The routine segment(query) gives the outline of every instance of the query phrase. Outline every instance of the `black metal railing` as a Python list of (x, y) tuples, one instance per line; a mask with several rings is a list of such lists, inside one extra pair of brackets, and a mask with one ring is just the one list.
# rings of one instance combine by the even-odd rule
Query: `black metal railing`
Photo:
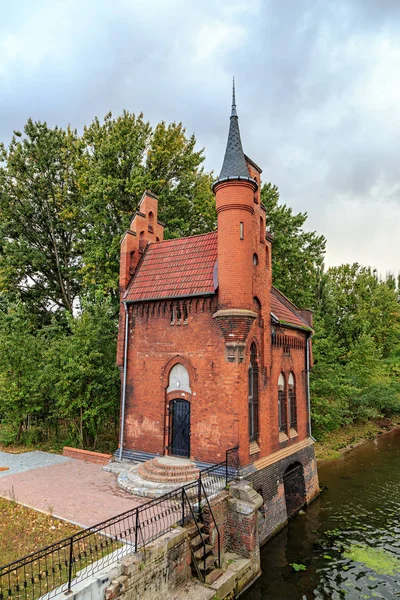
[(71, 593), (72, 587), (128, 554), (136, 552), (165, 533), (177, 524), (183, 525), (201, 512), (201, 507), (237, 477), (238, 461), (236, 448), (227, 451), (225, 461), (202, 470), (197, 480), (137, 507), (91, 527), (24, 557), (0, 568), (0, 600), (13, 599), (34, 600), (46, 594), (49, 599), (61, 592)]

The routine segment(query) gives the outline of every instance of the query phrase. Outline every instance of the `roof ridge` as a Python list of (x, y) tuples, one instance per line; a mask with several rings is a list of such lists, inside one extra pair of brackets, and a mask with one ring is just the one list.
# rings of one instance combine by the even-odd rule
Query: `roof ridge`
[(299, 312), (301, 309), (298, 307), (283, 294), (279, 289), (272, 285), (271, 288), (271, 292), (277, 297), (279, 294), (280, 298), (276, 298), (280, 301), (292, 312), (309, 328), (310, 326), (305, 320)]
[(173, 238), (155, 241), (156, 242), (150, 242), (150, 245), (163, 243), (172, 242), (176, 242), (182, 240), (190, 239), (208, 236), (212, 234), (218, 234), (217, 230), (214, 230), (214, 231), (198, 234), (188, 236), (184, 236), (177, 238)]

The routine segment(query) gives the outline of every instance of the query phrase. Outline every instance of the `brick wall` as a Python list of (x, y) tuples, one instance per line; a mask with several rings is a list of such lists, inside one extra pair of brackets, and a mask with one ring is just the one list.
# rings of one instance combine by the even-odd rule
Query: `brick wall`
[(285, 492), (283, 480), (284, 473), (289, 466), (295, 463), (300, 463), (303, 467), (305, 490), (305, 500), (308, 505), (319, 493), (319, 486), (317, 468), (313, 445), (306, 448), (270, 465), (263, 469), (246, 475), (246, 479), (250, 481), (253, 487), (263, 498), (264, 503), (259, 516), (259, 529), (260, 543), (263, 544), (278, 531), (287, 524), (288, 517), (286, 507)]
[(63, 456), (103, 465), (109, 464), (108, 463), (112, 457), (112, 454), (107, 454), (75, 448), (69, 447), (63, 447)]
[(170, 593), (191, 579), (191, 570), (190, 566), (191, 556), (188, 536), (184, 529), (179, 528), (167, 534), (147, 547), (147, 549), (126, 558), (122, 563), (122, 571), (120, 576), (110, 585), (105, 594), (105, 600), (112, 600), (116, 598), (139, 598), (143, 600), (151, 600), (168, 597)]

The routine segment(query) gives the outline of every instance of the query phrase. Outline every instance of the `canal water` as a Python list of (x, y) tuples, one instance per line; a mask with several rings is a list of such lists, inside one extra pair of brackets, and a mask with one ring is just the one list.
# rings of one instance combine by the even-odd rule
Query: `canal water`
[(364, 443), (335, 461), (325, 462), (319, 466), (320, 485), (325, 488), (318, 499), (301, 514), (292, 519), (287, 527), (271, 540), (261, 550), (261, 565), (263, 574), (251, 588), (242, 595), (243, 600), (319, 600), (400, 599), (400, 430), (380, 436), (374, 441)]

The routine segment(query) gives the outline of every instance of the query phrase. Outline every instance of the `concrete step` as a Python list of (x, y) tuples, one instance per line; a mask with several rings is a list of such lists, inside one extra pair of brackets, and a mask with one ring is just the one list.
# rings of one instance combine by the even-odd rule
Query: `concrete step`
[[(195, 550), (194, 555), (198, 560), (203, 559), (204, 555), (204, 547), (202, 544), (196, 552)], [(213, 547), (211, 544), (207, 544), (206, 542), (206, 556), (211, 552), (213, 551)]]
[(192, 539), (198, 535), (198, 529), (202, 530), (204, 528), (204, 524), (200, 522), (198, 522), (196, 527), (196, 524), (191, 525), (187, 530), (190, 538)]
[(190, 543), (192, 548), (192, 549), (196, 548), (205, 541), (205, 542), (209, 541), (209, 537), (208, 534), (202, 533), (199, 535), (198, 535), (192, 539)]
[(213, 570), (205, 576), (205, 581), (208, 585), (212, 585), (223, 573), (224, 572), (222, 569), (216, 568)]
[(197, 478), (193, 475), (171, 475), (173, 474), (158, 475), (139, 468), (138, 472), (141, 477), (146, 480), (155, 482), (164, 483), (185, 483), (193, 481)]
[(204, 572), (208, 571), (214, 567), (217, 559), (214, 555), (210, 555), (206, 558), (205, 563), (205, 565), (203, 560), (198, 560), (199, 569)]
[(192, 473), (199, 474), (199, 469), (193, 464), (182, 466), (176, 466), (165, 464), (160, 462), (156, 459), (147, 462), (143, 463), (142, 462), (142, 466), (149, 470), (158, 474), (169, 473), (179, 474)]

